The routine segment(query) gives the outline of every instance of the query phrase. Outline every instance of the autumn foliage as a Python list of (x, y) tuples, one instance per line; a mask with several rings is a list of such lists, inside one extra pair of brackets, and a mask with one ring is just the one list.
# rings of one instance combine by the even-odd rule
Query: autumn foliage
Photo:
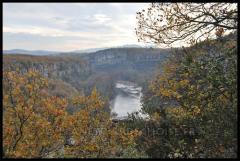
[(237, 143), (237, 64), (236, 39), (231, 39), (230, 36), (228, 38), (206, 41), (192, 47), (176, 50), (171, 57), (165, 64), (163, 73), (157, 75), (155, 79), (149, 84), (148, 90), (145, 94), (143, 100), (143, 112), (149, 114), (149, 121), (144, 123), (153, 131), (162, 130), (161, 132), (157, 133), (153, 136), (149, 135), (141, 135), (143, 141), (138, 146), (145, 145), (142, 148), (146, 150), (149, 156), (160, 158), (197, 158), (201, 157), (206, 158), (226, 157), (227, 158), (236, 157)]
[[(81, 157), (120, 157), (125, 149), (133, 143), (135, 138), (140, 133), (137, 131), (127, 131), (121, 127), (113, 124), (108, 113), (103, 111), (104, 104), (95, 88), (92, 92), (90, 96), (80, 96), (73, 98), (70, 100), (50, 95), (47, 91), (48, 83), (47, 79), (43, 77), (37, 72), (31, 70), (23, 75), (15, 71), (5, 71), (3, 75), (3, 143), (4, 157), (11, 158), (30, 158), (65, 157), (72, 157), (76, 158)], [(69, 114), (66, 110), (68, 103), (72, 103), (79, 110), (73, 114)]]
[[(238, 16), (237, 3), (154, 3), (149, 7), (136, 14), (138, 20), (136, 32), (139, 41), (150, 42), (160, 46), (180, 46), (172, 50), (172, 54), (169, 59), (165, 64), (164, 69), (149, 83), (149, 87), (144, 94), (142, 112), (150, 116), (148, 121), (140, 119), (135, 115), (130, 116), (135, 120), (139, 120), (133, 126), (137, 127), (143, 131), (143, 135), (138, 139), (139, 147), (147, 152), (150, 157), (163, 158), (236, 158), (237, 154), (237, 36)], [(145, 134), (146, 128), (142, 126), (143, 122), (152, 131), (160, 131), (165, 133), (156, 133), (154, 136)]]

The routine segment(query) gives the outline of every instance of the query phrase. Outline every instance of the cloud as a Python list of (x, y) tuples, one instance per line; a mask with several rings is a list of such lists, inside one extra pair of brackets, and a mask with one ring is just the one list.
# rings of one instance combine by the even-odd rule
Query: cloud
[(69, 50), (70, 46), (74, 50), (88, 47), (92, 48), (110, 46), (118, 46), (126, 44), (138, 44), (134, 29), (136, 24), (136, 12), (140, 9), (149, 5), (145, 3), (56, 3), (48, 3), (50, 4), (42, 3), (5, 3), (3, 6), (3, 19), (4, 49), (18, 48), (22, 48), (26, 49), (31, 48), (38, 49), (55, 50), (60, 48), (63, 50)]
[(101, 24), (108, 22), (112, 19), (111, 18), (104, 14), (96, 14), (92, 17), (94, 17), (96, 23)]
[(71, 35), (70, 33), (67, 33), (63, 31), (58, 29), (54, 29), (45, 27), (32, 26), (16, 27), (9, 27), (3, 26), (3, 32), (10, 33), (19, 34), (17, 33), (28, 34), (43, 36), (55, 37)]
[[(3, 32), (5, 33), (22, 34), (26, 34), (38, 36), (49, 37), (61, 37), (70, 38), (74, 37), (83, 39), (84, 38), (86, 39), (93, 38), (94, 41), (94, 37), (98, 36), (103, 38), (106, 37), (112, 37), (110, 38), (119, 37), (117, 36), (122, 37), (118, 35), (120, 33), (116, 32), (110, 32), (106, 33), (98, 32), (98, 30), (92, 31), (76, 31), (64, 30), (52, 28), (35, 26), (14, 27), (9, 27), (3, 26)], [(115, 30), (117, 30), (116, 28)]]

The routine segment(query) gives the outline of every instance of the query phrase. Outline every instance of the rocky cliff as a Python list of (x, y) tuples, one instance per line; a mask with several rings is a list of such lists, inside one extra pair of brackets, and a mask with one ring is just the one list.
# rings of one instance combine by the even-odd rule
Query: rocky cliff
[(107, 49), (79, 56), (84, 60), (86, 60), (90, 64), (92, 69), (94, 70), (101, 71), (111, 70), (126, 69), (131, 69), (135, 70), (142, 71), (150, 70), (156, 67), (156, 66), (167, 58), (170, 52), (171, 51), (167, 49), (145, 48), (110, 48), (112, 49)]
[(31, 68), (32, 69), (39, 71), (43, 75), (50, 78), (59, 78), (63, 80), (66, 80), (74, 78), (83, 79), (91, 73), (91, 70), (87, 62), (84, 61), (79, 58), (78, 59), (70, 57), (62, 56), (61, 57), (57, 56), (43, 56), (21, 55), (4, 55), (3, 58), (3, 70), (20, 70), (20, 72), (25, 72)]

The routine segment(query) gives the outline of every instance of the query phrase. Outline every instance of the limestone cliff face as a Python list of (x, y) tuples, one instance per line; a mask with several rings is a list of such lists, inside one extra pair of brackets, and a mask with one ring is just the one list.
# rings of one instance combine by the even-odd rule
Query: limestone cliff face
[(63, 80), (69, 82), (69, 80), (79, 79), (83, 79), (88, 76), (91, 72), (91, 70), (88, 64), (84, 61), (78, 58), (79, 59), (69, 57), (47, 56), (39, 56), (19, 55), (4, 55), (3, 58), (3, 69), (6, 70), (15, 70), (19, 68), (20, 72), (25, 72), (30, 69), (33, 69), (38, 71), (43, 75), (50, 78), (55, 78)]
[(158, 49), (142, 48), (111, 48), (113, 49), (108, 49), (99, 51), (92, 53), (80, 56), (83, 59), (90, 63), (92, 69), (95, 70), (99, 71), (104, 70), (125, 69), (142, 70), (149, 70), (153, 68), (158, 64), (165, 60), (168, 56), (169, 54), (169, 50)]

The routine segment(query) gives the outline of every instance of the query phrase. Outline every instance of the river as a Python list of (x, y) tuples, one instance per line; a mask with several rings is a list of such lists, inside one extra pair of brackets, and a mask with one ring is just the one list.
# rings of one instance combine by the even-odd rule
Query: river
[(141, 93), (142, 88), (139, 86), (131, 82), (123, 81), (118, 81), (115, 85), (115, 86), (117, 93), (115, 97), (111, 102), (111, 106), (112, 112), (117, 114), (117, 116), (115, 118), (121, 119), (119, 118), (124, 118), (130, 113), (138, 111), (141, 109), (141, 104), (140, 100), (142, 95), (142, 91)]

